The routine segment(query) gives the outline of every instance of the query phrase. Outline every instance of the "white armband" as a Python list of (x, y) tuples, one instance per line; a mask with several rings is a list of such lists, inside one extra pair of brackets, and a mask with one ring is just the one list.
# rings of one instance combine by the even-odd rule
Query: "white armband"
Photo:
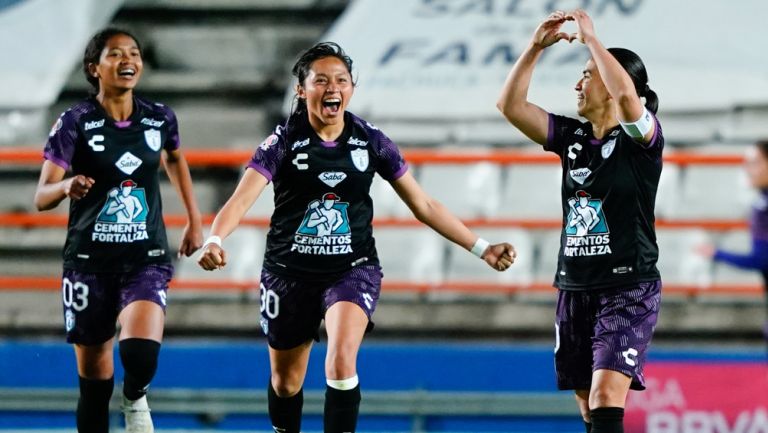
[(214, 244), (220, 247), (222, 246), (222, 241), (221, 237), (213, 235), (208, 237), (203, 246), (204, 249), (208, 244)]
[(629, 136), (635, 139), (642, 139), (650, 131), (653, 126), (653, 117), (649, 111), (645, 107), (641, 116), (637, 121), (626, 123), (619, 121), (622, 128)]
[(472, 254), (482, 259), (483, 254), (490, 245), (490, 243), (486, 240), (479, 237), (470, 250)]

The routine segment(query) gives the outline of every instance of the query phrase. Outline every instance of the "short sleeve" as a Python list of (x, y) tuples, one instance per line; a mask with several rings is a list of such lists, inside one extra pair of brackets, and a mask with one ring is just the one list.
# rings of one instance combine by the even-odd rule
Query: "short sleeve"
[(257, 171), (266, 177), (271, 182), (274, 177), (278, 175), (278, 169), (282, 164), (285, 154), (284, 139), (279, 129), (264, 140), (256, 149), (252, 157), (247, 166)]
[(397, 146), (389, 137), (377, 130), (377, 145), (376, 150), (379, 162), (377, 166), (377, 171), (381, 177), (390, 182), (394, 181), (401, 177), (407, 170), (408, 166)]
[[(544, 150), (560, 154), (562, 154), (563, 147), (569, 142), (565, 139), (570, 135), (577, 134), (578, 129), (583, 127), (583, 123), (575, 119), (550, 113), (548, 114), (549, 121), (547, 141), (544, 146)], [(586, 134), (586, 132), (582, 132), (582, 136)]]
[(179, 149), (180, 145), (180, 138), (177, 118), (174, 111), (167, 106), (163, 105), (162, 107), (164, 111), (165, 117), (167, 124), (167, 135), (163, 148), (167, 151), (173, 151)]
[(63, 112), (52, 127), (44, 149), (44, 158), (50, 161), (66, 170), (70, 167), (74, 155), (78, 133), (77, 124), (71, 111)]

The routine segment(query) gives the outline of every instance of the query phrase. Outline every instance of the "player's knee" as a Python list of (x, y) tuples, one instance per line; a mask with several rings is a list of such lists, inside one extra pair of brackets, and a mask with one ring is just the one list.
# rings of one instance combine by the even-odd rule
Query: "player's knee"
[(353, 356), (339, 352), (332, 354), (330, 354), (326, 360), (325, 372), (328, 379), (344, 379), (356, 375), (356, 356)]
[(303, 384), (298, 375), (279, 375), (273, 374), (271, 377), (272, 386), (277, 396), (284, 398), (291, 397), (297, 394), (302, 388)]
[(589, 399), (589, 408), (593, 409), (603, 407), (624, 407), (624, 395), (620, 392), (606, 388), (596, 388), (591, 391)]
[(157, 341), (147, 339), (135, 338), (131, 338), (120, 341), (119, 346), (119, 350), (122, 364), (127, 374), (129, 374), (138, 382), (145, 384), (149, 384), (154, 376), (157, 368), (160, 345)]

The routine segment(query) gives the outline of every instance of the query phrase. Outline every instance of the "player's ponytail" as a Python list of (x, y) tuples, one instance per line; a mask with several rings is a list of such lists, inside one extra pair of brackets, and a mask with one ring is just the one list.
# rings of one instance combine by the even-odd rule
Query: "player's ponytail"
[(648, 75), (644, 64), (639, 56), (632, 51), (624, 48), (609, 48), (608, 50), (622, 66), (632, 79), (638, 96), (645, 98), (645, 107), (651, 112), (655, 114), (658, 109), (659, 102), (658, 95), (648, 86)]

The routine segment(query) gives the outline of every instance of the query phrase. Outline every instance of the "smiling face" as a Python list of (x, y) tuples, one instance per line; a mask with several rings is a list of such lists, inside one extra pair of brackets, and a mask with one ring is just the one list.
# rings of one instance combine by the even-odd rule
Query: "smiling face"
[(327, 56), (314, 61), (311, 65), (304, 82), (297, 86), (297, 95), (306, 101), (307, 108), (309, 115), (309, 121), (315, 130), (320, 130), (327, 126), (337, 125), (343, 122), (344, 113), (354, 92), (354, 88), (351, 75), (345, 63), (335, 56)]
[(137, 84), (143, 70), (143, 63), (139, 46), (133, 38), (124, 34), (117, 34), (108, 39), (100, 54), (98, 63), (90, 63), (88, 67), (90, 75), (98, 79), (100, 92), (104, 92), (109, 90), (124, 91), (132, 90)]
[(576, 84), (575, 89), (577, 92), (577, 111), (580, 116), (589, 118), (589, 114), (595, 112), (605, 110), (606, 104), (610, 103), (611, 98), (601, 78), (594, 61), (588, 60), (582, 73), (582, 77)]

